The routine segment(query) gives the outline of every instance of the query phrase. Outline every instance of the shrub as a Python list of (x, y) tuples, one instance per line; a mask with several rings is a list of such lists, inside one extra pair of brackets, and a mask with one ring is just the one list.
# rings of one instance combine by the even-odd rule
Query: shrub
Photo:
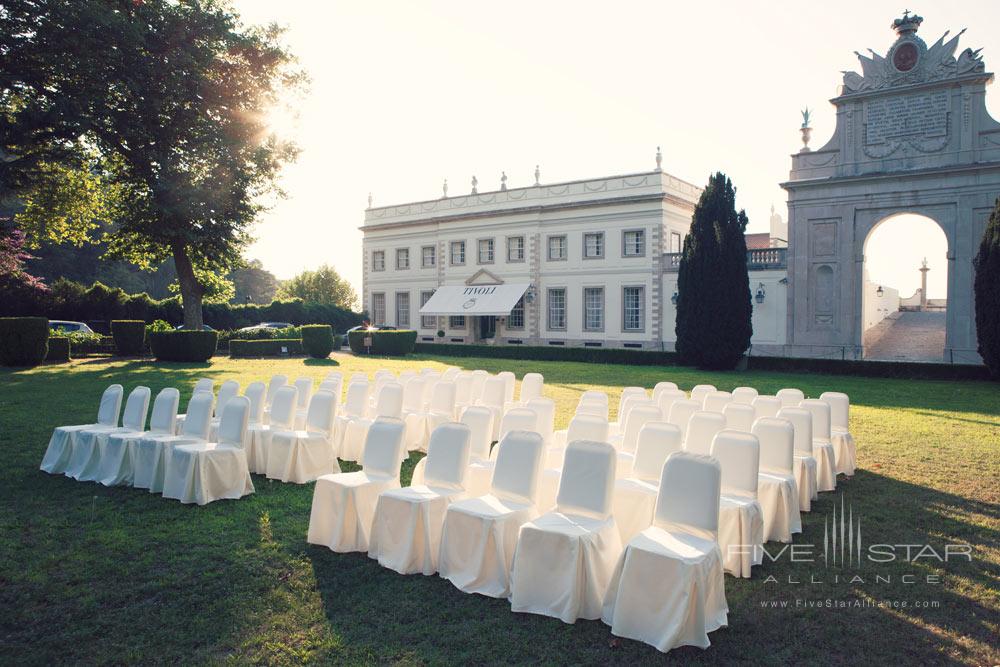
[(0, 318), (0, 363), (6, 366), (32, 366), (41, 363), (46, 357), (48, 349), (49, 327), (47, 318), (40, 317), (11, 317), (9, 318)]
[(302, 339), (266, 339), (264, 340), (230, 340), (229, 345), (229, 353), (232, 358), (265, 357), (289, 355), (302, 353)]
[(978, 351), (995, 379), (1000, 380), (1000, 198), (998, 198), (993, 211), (988, 221), (974, 262), (975, 272), (974, 284), (976, 329), (977, 333)]
[(142, 354), (145, 340), (146, 326), (144, 320), (112, 320), (111, 325), (112, 335), (114, 340), (116, 352), (119, 356), (137, 356)]
[(174, 330), (153, 332), (149, 334), (150, 347), (155, 358), (160, 361), (178, 361), (199, 362), (208, 360), (214, 355), (217, 345), (217, 332), (211, 331)]
[(335, 347), (335, 341), (331, 325), (317, 324), (315, 325), (305, 325), (301, 327), (301, 334), (302, 346), (305, 352), (310, 356), (317, 359), (326, 359)]
[(392, 356), (400, 356), (413, 352), (418, 332), (411, 330), (357, 330), (350, 332), (348, 341), (351, 349), (355, 354), (365, 354), (368, 350), (364, 343), (364, 339), (369, 336), (372, 338), (371, 353), (375, 355)]
[(48, 351), (45, 360), (52, 362), (67, 362), (70, 360), (71, 346), (70, 338), (66, 336), (50, 336), (48, 340)]

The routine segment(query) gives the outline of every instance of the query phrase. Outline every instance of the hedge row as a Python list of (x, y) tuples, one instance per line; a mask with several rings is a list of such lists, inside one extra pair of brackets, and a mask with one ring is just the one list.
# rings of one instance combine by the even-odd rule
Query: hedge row
[[(142, 320), (148, 323), (161, 319), (176, 325), (184, 321), (180, 300), (176, 297), (160, 300), (152, 299), (147, 293), (129, 294), (118, 288), (110, 288), (98, 282), (88, 287), (79, 283), (61, 279), (54, 282), (46, 292), (42, 293), (11, 287), (0, 288), (0, 316), (35, 316), (88, 322), (97, 332), (108, 333), (111, 320)], [(285, 301), (275, 301), (270, 304), (205, 304), (203, 308), (204, 322), (217, 330), (232, 329), (255, 325), (263, 321), (282, 321), (294, 324), (317, 323), (329, 324), (337, 332), (360, 324), (363, 318), (362, 314), (327, 304), (305, 303), (299, 299)]]
[(339, 347), (338, 337), (334, 337), (332, 329), (329, 325), (316, 324), (314, 325), (305, 325), (301, 327), (301, 336), (303, 348), (308, 355), (314, 358), (321, 359), (327, 358), (334, 349)]
[(156, 360), (165, 361), (203, 362), (211, 358), (215, 353), (217, 346), (217, 332), (211, 331), (174, 330), (176, 331), (150, 331), (148, 335), (151, 351)]
[(229, 353), (232, 358), (245, 358), (275, 356), (294, 355), (303, 354), (302, 339), (268, 339), (266, 340), (229, 340)]
[(44, 361), (55, 362), (68, 362), (71, 357), (71, 343), (69, 338), (64, 336), (50, 336), (48, 340), (48, 350)]
[(48, 341), (50, 333), (47, 319), (43, 317), (2, 317), (0, 321), (0, 364), (7, 366), (33, 366), (39, 364), (46, 358), (48, 351)]
[(414, 351), (417, 332), (412, 330), (357, 330), (349, 332), (348, 342), (352, 351), (357, 355), (368, 354), (369, 348), (365, 344), (365, 338), (372, 338), (370, 349), (371, 354), (383, 356), (401, 356)]
[(114, 341), (116, 353), (121, 356), (137, 356), (143, 354), (145, 343), (145, 331), (146, 323), (142, 320), (113, 320), (111, 324), (112, 336)]

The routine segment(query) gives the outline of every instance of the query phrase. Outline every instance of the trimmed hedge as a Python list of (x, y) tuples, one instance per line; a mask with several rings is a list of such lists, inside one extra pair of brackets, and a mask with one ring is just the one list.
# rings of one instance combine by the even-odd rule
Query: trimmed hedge
[[(229, 345), (230, 358), (245, 358), (292, 355), (302, 354), (303, 348), (302, 339), (267, 339), (263, 340), (230, 340)], [(286, 352), (281, 352), (284, 346)]]
[(302, 346), (304, 350), (310, 357), (318, 359), (326, 359), (335, 347), (335, 340), (331, 326), (323, 324), (316, 324), (314, 325), (303, 325), (301, 328), (301, 334)]
[(51, 362), (68, 362), (70, 359), (71, 345), (70, 338), (63, 336), (50, 336), (48, 340), (48, 351), (45, 360)]
[(638, 365), (677, 365), (677, 355), (673, 352), (581, 347), (550, 347), (511, 345), (500, 345), (492, 346), (457, 344), (420, 343), (415, 345), (415, 351), (419, 353), (434, 354), (462, 357), (481, 357), (528, 360), (571, 361), (594, 363)]
[(366, 354), (368, 350), (364, 343), (366, 337), (372, 337), (371, 353), (375, 355), (388, 356), (400, 356), (414, 352), (417, 332), (412, 330), (357, 330), (349, 332), (349, 344), (352, 351), (356, 354)]
[(49, 327), (47, 318), (41, 317), (5, 317), (0, 319), (0, 364), (7, 366), (33, 366), (42, 362), (46, 357), (48, 351)]
[(154, 357), (160, 361), (175, 361), (198, 362), (206, 361), (214, 355), (217, 345), (217, 332), (212, 331), (176, 330), (174, 331), (150, 331), (149, 336), (150, 347)]
[(114, 340), (116, 353), (120, 356), (137, 356), (142, 354), (144, 348), (146, 323), (142, 320), (113, 320), (111, 324), (112, 336)]

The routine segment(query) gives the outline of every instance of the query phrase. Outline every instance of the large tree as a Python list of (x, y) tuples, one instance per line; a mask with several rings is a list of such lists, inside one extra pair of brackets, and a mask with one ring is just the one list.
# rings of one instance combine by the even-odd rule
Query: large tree
[(1000, 379), (1000, 198), (998, 198), (993, 211), (987, 223), (978, 252), (974, 260), (975, 274), (974, 284), (975, 304), (975, 315), (978, 343), (978, 351), (995, 379)]
[(249, 261), (243, 266), (234, 270), (229, 277), (235, 288), (234, 303), (241, 303), (251, 302), (261, 304), (269, 304), (274, 298), (278, 290), (279, 283), (275, 276), (269, 271), (264, 269), (261, 261), (255, 259)]
[(353, 288), (348, 281), (341, 277), (333, 267), (325, 264), (314, 270), (307, 270), (282, 283), (278, 296), (284, 298), (300, 298), (304, 301), (334, 305), (351, 310), (357, 305), (357, 296)]
[(685, 238), (679, 270), (676, 327), (676, 349), (682, 362), (704, 368), (727, 369), (734, 368), (750, 345), (752, 308), (746, 259), (747, 248), (744, 235), (748, 220), (744, 210), (737, 212), (735, 204), (735, 188), (723, 173), (719, 172), (711, 177), (696, 206), (689, 233)]
[(206, 276), (225, 275), (238, 264), (254, 220), (276, 189), (276, 180), (282, 165), (296, 156), (296, 148), (268, 130), (268, 111), (305, 82), (289, 52), (281, 45), (279, 28), (245, 26), (224, 0), (8, 0), (0, 9), (0, 52), (4, 70), (0, 83), (0, 164), (0, 190), (29, 190), (46, 176), (47, 165), (100, 166), (102, 181), (114, 184), (117, 197), (114, 231), (107, 238), (110, 254), (148, 268), (172, 258), (183, 302), (185, 325), (200, 328)]

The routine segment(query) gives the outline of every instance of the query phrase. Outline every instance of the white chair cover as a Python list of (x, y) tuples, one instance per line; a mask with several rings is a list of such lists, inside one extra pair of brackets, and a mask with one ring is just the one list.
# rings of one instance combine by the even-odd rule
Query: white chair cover
[(621, 479), (631, 476), (632, 470), (639, 433), (646, 424), (653, 422), (658, 422), (662, 420), (662, 412), (653, 401), (644, 401), (629, 411), (622, 435), (617, 439), (613, 439), (612, 444), (616, 445), (618, 462), (616, 468), (617, 477)]
[(449, 382), (454, 382), (461, 370), (455, 367), (449, 367), (442, 373), (441, 377), (442, 381)]
[(590, 415), (599, 417), (604, 421), (608, 422), (609, 412), (608, 404), (589, 400), (579, 403), (575, 410), (575, 415)]
[(164, 388), (157, 395), (153, 403), (149, 432), (119, 432), (110, 434), (100, 454), (100, 470), (97, 481), (106, 486), (132, 485), (133, 480), (133, 461), (138, 440), (147, 435), (169, 435), (174, 433), (176, 419), (179, 402), (179, 391), (174, 388)]
[(440, 425), (454, 421), (456, 412), (456, 384), (452, 381), (442, 380), (435, 382), (425, 418), (425, 428), (424, 435), (420, 443), (420, 450), (426, 450), (431, 433)]
[(402, 417), (406, 426), (405, 439), (408, 450), (415, 450), (420, 448), (426, 431), (426, 415), (424, 405), (424, 392), (425, 382), (423, 378), (415, 376), (406, 380), (405, 383), (401, 382), (403, 386), (402, 409)]
[(805, 400), (805, 396), (803, 392), (796, 388), (784, 388), (776, 392), (775, 396), (781, 403), (783, 407), (793, 407), (798, 405), (801, 401)]
[(538, 416), (536, 412), (528, 408), (514, 408), (502, 416), (499, 432), (499, 439), (503, 440), (507, 433), (514, 431), (528, 431), (538, 433)]
[(716, 391), (706, 395), (704, 399), (703, 410), (713, 412), (717, 412), (722, 413), (725, 407), (733, 401), (732, 396), (729, 392), (721, 391)]
[(363, 451), (366, 442), (367, 432), (374, 420), (381, 417), (396, 419), (401, 419), (402, 402), (402, 386), (395, 382), (387, 383), (379, 391), (374, 410), (374, 416), (370, 418), (355, 418), (348, 421), (344, 429), (343, 440), (340, 445), (340, 458), (350, 461), (358, 461), (362, 459)]
[(792, 542), (792, 533), (800, 533), (802, 529), (798, 503), (798, 490), (793, 472), (794, 460), (794, 427), (789, 421), (778, 418), (762, 418), (755, 422), (751, 432), (758, 438), (760, 449), (760, 459), (758, 485), (758, 498), (763, 514), (764, 541)]
[(730, 431), (722, 431), (716, 436), (712, 446), (711, 455), (719, 461), (722, 472), (722, 481), (719, 516), (718, 539), (725, 571), (737, 577), (750, 577), (752, 565), (760, 565), (763, 559), (763, 521), (762, 510), (757, 498), (759, 467), (759, 443), (755, 435)]
[(613, 509), (622, 542), (626, 543), (634, 536), (649, 526), (652, 522), (659, 482), (664, 463), (669, 455), (682, 449), (682, 439), (680, 430), (677, 426), (664, 422), (649, 422), (644, 425), (639, 434), (632, 475), (624, 479), (618, 479), (615, 484)]
[[(545, 461), (545, 467), (558, 470), (562, 468), (562, 462), (565, 451), (565, 444), (574, 440), (586, 440), (600, 442), (608, 442), (610, 438), (610, 426), (608, 421), (601, 416), (582, 413), (574, 416), (570, 421), (567, 430), (555, 432), (552, 446), (548, 448)], [(539, 506), (544, 509), (544, 505)]]
[(712, 444), (716, 434), (725, 429), (725, 419), (721, 414), (714, 412), (698, 411), (693, 414), (689, 420), (684, 440), (684, 450), (693, 453), (707, 455), (711, 452)]
[(696, 412), (700, 411), (702, 405), (699, 401), (688, 399), (674, 401), (667, 416), (667, 421), (678, 426), (682, 433), (685, 436), (691, 416)]
[(504, 378), (498, 376), (486, 379), (483, 386), (481, 398), (478, 400), (477, 405), (489, 408), (493, 414), (494, 431), (492, 435), (493, 440), (498, 440), (500, 422), (504, 412), (505, 402), (506, 382)]
[(485, 388), (485, 383), (490, 376), (488, 372), (481, 369), (477, 369), (472, 372), (473, 380), (471, 393), (470, 397), (472, 402), (471, 404), (477, 404), (481, 398)]
[(752, 404), (755, 412), (755, 420), (762, 417), (775, 417), (782, 406), (781, 400), (773, 396), (759, 396), (754, 399)]
[(700, 384), (693, 387), (690, 393), (690, 399), (697, 401), (702, 405), (706, 396), (717, 391), (716, 386), (709, 384)]
[(849, 428), (849, 398), (847, 394), (839, 392), (825, 392), (820, 395), (820, 399), (828, 403), (831, 409), (831, 442), (834, 450), (835, 462), (835, 467), (837, 474), (844, 474), (849, 477), (854, 475), (856, 464), (856, 445)]
[(456, 375), (453, 381), (456, 387), (456, 408), (460, 410), (475, 403), (475, 400), (472, 395), (473, 381), (474, 380), (472, 372), (468, 371), (462, 371)]
[(266, 474), (268, 469), (268, 459), (270, 446), (274, 432), (292, 430), (295, 417), (295, 407), (297, 403), (297, 390), (294, 386), (283, 385), (278, 388), (271, 406), (269, 424), (252, 424), (248, 426), (247, 447), (246, 451), (249, 470), (254, 473)]
[(665, 389), (661, 391), (657, 400), (657, 404), (663, 414), (665, 419), (669, 419), (672, 407), (676, 402), (688, 400), (686, 394), (682, 391), (678, 389)]
[(516, 386), (516, 377), (513, 372), (507, 371), (502, 371), (497, 374), (497, 377), (502, 378), (505, 384), (504, 393), (504, 401), (505, 405), (513, 404)]
[(753, 406), (743, 403), (733, 402), (727, 403), (722, 412), (725, 419), (727, 429), (745, 432), (750, 432), (755, 418), (755, 412)]
[(541, 397), (537, 397), (529, 400), (525, 403), (525, 407), (535, 412), (537, 416), (537, 432), (542, 436), (544, 444), (548, 445), (553, 441), (556, 406), (554, 399)]
[(813, 453), (817, 463), (817, 488), (819, 492), (833, 491), (836, 487), (836, 470), (835, 455), (831, 439), (830, 423), (831, 411), (828, 403), (818, 399), (808, 399), (801, 402), (799, 406), (810, 412), (812, 419)]
[[(470, 461), (465, 483), (468, 495), (473, 496), (483, 495), (489, 492), (494, 465), (491, 458), (490, 446), (492, 442), (492, 412), (487, 408), (480, 406), (468, 406), (462, 412), (460, 422), (470, 428)], [(416, 463), (411, 478), (411, 485), (419, 485), (424, 483), (424, 470), (427, 461), (425, 456)]]
[(733, 402), (738, 404), (747, 405), (752, 405), (754, 400), (758, 395), (758, 391), (752, 387), (737, 387), (732, 392)]
[(615, 422), (610, 422), (610, 431), (612, 435), (620, 435), (624, 430), (630, 411), (636, 406), (640, 404), (648, 404), (650, 399), (645, 390), (640, 387), (627, 387), (620, 400)]
[(249, 405), (248, 424), (258, 424), (262, 422), (266, 390), (266, 385), (262, 382), (256, 381), (249, 384), (244, 391), (244, 396), (249, 400)]
[(336, 552), (367, 551), (372, 522), (379, 494), (387, 489), (400, 487), (399, 474), (401, 462), (405, 453), (404, 424), (400, 419), (378, 418), (368, 428), (361, 471), (328, 475), (318, 478), (315, 485), (307, 539), (309, 543), (325, 546)]
[(652, 391), (652, 401), (659, 403), (659, 399), (662, 393), (666, 391), (678, 391), (679, 389), (675, 383), (667, 381), (660, 381), (662, 382), (657, 382)]
[(64, 474), (72, 457), (73, 448), (78, 434), (84, 430), (101, 428), (110, 430), (117, 426), (123, 395), (123, 387), (119, 384), (112, 384), (104, 391), (100, 400), (96, 423), (55, 427), (40, 466), (41, 470), (50, 474)]
[[(195, 381), (192, 391), (192, 396), (199, 392), (206, 391), (214, 394), (214, 380), (207, 378), (201, 378)], [(186, 417), (186, 414), (178, 414), (175, 421), (175, 434), (180, 434), (182, 429), (183, 423)]]
[(286, 375), (276, 374), (271, 377), (267, 386), (267, 390), (265, 398), (265, 404), (263, 414), (263, 419), (262, 423), (268, 424), (270, 420), (270, 411), (278, 390), (287, 385), (288, 381)]
[(600, 617), (604, 595), (621, 548), (620, 536), (611, 511), (614, 485), (616, 456), (613, 446), (603, 442), (573, 441), (568, 445), (555, 510), (524, 524), (521, 528), (512, 566), (511, 583), (511, 607), (513, 611), (543, 614), (572, 624), (578, 618), (595, 619)]
[(366, 381), (352, 381), (348, 386), (343, 409), (335, 420), (334, 441), (335, 453), (340, 456), (342, 439), (348, 423), (353, 419), (364, 417), (367, 408), (370, 384)]
[(784, 419), (792, 423), (794, 434), (794, 473), (798, 494), (800, 512), (811, 512), (811, 502), (818, 497), (818, 475), (816, 459), (813, 455), (812, 440), (812, 418), (810, 413), (802, 408), (782, 408), (778, 414), (778, 418)]
[(240, 386), (238, 381), (232, 380), (226, 380), (220, 387), (213, 410), (213, 417), (210, 424), (209, 440), (213, 442), (217, 440), (218, 429), (221, 421), (221, 417), (224, 412), (225, 406), (231, 399), (239, 395)]
[(386, 490), (379, 495), (373, 521), (368, 555), (383, 566), (403, 574), (432, 574), (437, 571), (442, 529), (448, 507), (452, 502), (465, 496), (464, 484), (469, 458), (470, 429), (465, 425), (453, 422), (440, 425), (433, 431), (429, 442), (424, 484)]
[(176, 499), (182, 502), (203, 505), (222, 499), (237, 499), (254, 492), (243, 445), (245, 440), (250, 410), (250, 400), (245, 396), (236, 396), (226, 401), (220, 424), (217, 442), (182, 445), (173, 448), (165, 475), (163, 497)]
[(524, 375), (521, 383), (519, 395), (519, 401), (522, 405), (526, 405), (529, 401), (543, 397), (544, 378), (542, 374), (532, 372)]
[(713, 459), (684, 452), (678, 452), (670, 455), (663, 469), (653, 525), (630, 540), (618, 560), (609, 584), (602, 611), (602, 618), (614, 635), (642, 641), (664, 652), (680, 646), (690, 645), (707, 648), (710, 644), (707, 634), (729, 623), (721, 553), (715, 538), (719, 513), (720, 481), (720, 465)]
[(438, 568), (442, 577), (448, 579), (461, 591), (501, 598), (510, 596), (510, 575), (518, 534), (522, 525), (539, 516), (535, 501), (544, 445), (538, 433), (512, 431), (499, 445), (495, 470), (488, 494), (456, 501), (449, 506), (442, 531)]
[(169, 465), (169, 461), (173, 448), (178, 445), (207, 442), (212, 411), (213, 397), (211, 393), (206, 391), (199, 391), (194, 394), (189, 402), (187, 414), (181, 435), (146, 434), (136, 444), (135, 449), (133, 483), (133, 487), (149, 489), (151, 493), (162, 493), (165, 472)]
[(300, 377), (295, 380), (295, 385), (297, 392), (296, 414), (294, 422), (294, 428), (298, 430), (304, 428), (313, 388), (313, 382), (312, 378), (306, 377)]
[(150, 397), (150, 388), (143, 386), (138, 386), (131, 391), (126, 401), (121, 427), (109, 429), (103, 426), (77, 432), (70, 461), (64, 474), (79, 481), (96, 481), (100, 478), (101, 456), (109, 435), (115, 433), (141, 434), (144, 430)]
[(301, 484), (313, 481), (322, 475), (340, 473), (340, 468), (333, 449), (332, 438), (337, 405), (334, 395), (324, 390), (312, 395), (303, 429), (291, 430), (276, 430), (272, 434), (267, 457), (267, 477), (287, 483)]
[(322, 391), (326, 391), (334, 395), (338, 408), (339, 408), (343, 391), (343, 379), (342, 375), (338, 373), (337, 375), (330, 375), (320, 383), (319, 390)]
[(598, 403), (608, 407), (609, 404), (609, 397), (605, 392), (597, 390), (587, 390), (581, 394), (578, 404), (589, 403)]

